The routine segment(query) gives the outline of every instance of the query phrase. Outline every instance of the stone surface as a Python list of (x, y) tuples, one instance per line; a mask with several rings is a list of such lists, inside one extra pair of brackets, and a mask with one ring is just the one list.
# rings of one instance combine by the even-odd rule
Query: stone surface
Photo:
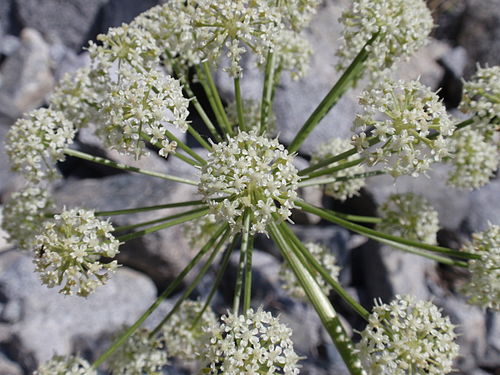
[(468, 233), (483, 231), (488, 228), (488, 223), (500, 225), (500, 179), (498, 178), (486, 185), (472, 192), (470, 196), (470, 201), (468, 209), (468, 214), (465, 220), (463, 227)]
[(156, 290), (152, 282), (145, 277), (125, 267), (119, 269), (107, 284), (85, 299), (74, 296), (65, 296), (58, 294), (56, 290), (42, 286), (36, 274), (30, 256), (16, 252), (0, 254), (0, 287), (3, 298), (0, 307), (0, 320), (10, 324), (7, 335), (3, 335), (1, 344), (8, 356), (19, 363), (27, 370), (33, 370), (39, 362), (50, 359), (54, 353), (67, 354), (73, 350), (73, 343), (80, 335), (97, 340), (100, 335), (119, 329), (123, 324), (132, 324), (155, 298)]
[(22, 375), (23, 373), (21, 367), (17, 364), (6, 357), (0, 352), (0, 375)]
[(39, 106), (43, 101), (46, 96), (52, 89), (54, 82), (51, 70), (51, 63), (49, 53), (49, 47), (43, 39), (39, 32), (33, 29), (25, 28), (21, 34), (21, 47), (16, 50), (2, 65), (0, 71), (0, 114), (15, 119), (25, 112)]

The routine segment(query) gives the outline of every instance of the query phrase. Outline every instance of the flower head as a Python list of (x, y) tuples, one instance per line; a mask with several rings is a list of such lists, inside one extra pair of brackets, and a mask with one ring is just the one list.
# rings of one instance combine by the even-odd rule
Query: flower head
[[(355, 165), (355, 166), (332, 173), (330, 176), (335, 177), (339, 177), (339, 180), (325, 185), (325, 193), (330, 196), (343, 201), (359, 194), (360, 189), (365, 185), (365, 180), (362, 178), (350, 178), (365, 172), (365, 167), (362, 165)], [(332, 138), (332, 139), (320, 145), (313, 154), (311, 160), (311, 164), (317, 163), (324, 159), (340, 154), (352, 148), (351, 141), (338, 138)], [(357, 159), (357, 155), (352, 155), (343, 161), (350, 162)]]
[(192, 301), (186, 300), (181, 304), (179, 308), (162, 327), (163, 338), (165, 342), (169, 355), (186, 360), (193, 360), (202, 358), (213, 335), (212, 329), (217, 323), (217, 319), (210, 307), (203, 311), (204, 303), (197, 301)]
[(463, 96), (460, 108), (463, 112), (472, 114), (479, 123), (473, 125), (483, 132), (485, 136), (490, 137), (495, 131), (495, 127), (500, 126), (500, 66), (479, 68), (475, 75), (468, 81), (464, 82)]
[(97, 371), (91, 368), (89, 363), (85, 360), (79, 357), (73, 356), (69, 356), (67, 357), (55, 355), (52, 359), (45, 363), (39, 366), (37, 370), (34, 373), (34, 375), (97, 375)]
[(167, 354), (160, 340), (150, 337), (150, 332), (145, 329), (138, 329), (118, 350), (113, 356), (109, 362), (109, 366), (114, 375), (141, 375), (145, 374), (152, 375), (158, 375), (162, 374), (162, 367), (167, 364)]
[(433, 22), (430, 10), (428, 9), (424, 0), (354, 0), (351, 8), (342, 14), (340, 21), (345, 26), (342, 42), (336, 53), (339, 57), (338, 70), (344, 71), (354, 59), (364, 46), (374, 35), (379, 34), (369, 47), (369, 55), (365, 65), (368, 72), (373, 82), (385, 71), (389, 70), (397, 60), (408, 57), (425, 44), (433, 26)]
[(35, 239), (36, 246), (34, 262), (42, 280), (48, 287), (63, 286), (59, 293), (70, 295), (74, 294), (85, 297), (107, 281), (118, 266), (116, 260), (109, 263), (103, 263), (100, 257), (114, 258), (118, 253), (119, 241), (111, 234), (113, 227), (109, 222), (97, 219), (92, 211), (81, 209), (71, 209), (54, 216), (54, 219), (45, 222), (40, 233)]
[(43, 108), (31, 112), (24, 118), (17, 120), (6, 135), (6, 152), (9, 157), (12, 169), (21, 174), (29, 181), (35, 183), (46, 180), (52, 180), (60, 176), (55, 165), (57, 161), (62, 161), (65, 159), (64, 150), (73, 140), (75, 134), (75, 130), (71, 123), (67, 120), (61, 112)]
[(431, 244), (436, 244), (436, 235), (439, 229), (438, 213), (424, 197), (410, 193), (398, 194), (391, 195), (385, 203), (379, 207), (379, 213), (381, 221), (377, 226), (378, 230), (394, 235)]
[(308, 25), (313, 17), (316, 13), (318, 7), (321, 2), (320, 0), (284, 0), (282, 2), (283, 12), (285, 19), (291, 26), (293, 30), (299, 31)]
[(234, 232), (241, 231), (244, 212), (251, 214), (251, 233), (266, 233), (266, 226), (272, 219), (272, 214), (277, 214), (284, 220), (288, 219), (294, 206), (293, 200), (298, 196), (296, 192), (298, 181), (297, 171), (292, 162), (292, 158), (281, 144), (275, 139), (271, 139), (251, 133), (241, 132), (234, 137), (228, 137), (228, 141), (213, 145), (213, 151), (208, 155), (207, 162), (203, 167), (198, 188), (204, 199), (208, 204), (211, 212), (217, 219), (229, 222)]
[[(336, 258), (326, 246), (321, 245), (314, 243), (306, 243), (305, 246), (307, 249), (314, 257), (328, 272), (332, 278), (337, 279), (340, 271), (340, 269), (336, 264)], [(306, 295), (295, 275), (288, 265), (289, 264), (283, 263), (280, 270), (279, 275), (283, 283), (283, 288), (293, 297), (300, 299), (306, 299)], [(330, 285), (326, 283), (322, 277), (317, 276), (316, 281), (323, 291), (325, 295), (328, 295), (331, 289)]]
[(451, 323), (448, 317), (443, 316), (438, 308), (430, 302), (424, 301), (416, 301), (410, 296), (397, 296), (389, 305), (379, 303), (374, 307), (366, 328), (361, 333), (361, 339), (357, 347), (364, 368), (371, 375), (385, 374), (390, 375), (405, 375), (411, 373), (418, 374), (441, 375), (446, 374), (452, 371), (453, 360), (458, 353), (458, 345), (454, 342), (456, 337), (454, 330), (455, 326)]
[(35, 247), (34, 239), (36, 235), (40, 233), (47, 214), (55, 210), (55, 205), (48, 190), (40, 186), (36, 186), (28, 185), (21, 190), (14, 193), (4, 206), (3, 213), (2, 227), (9, 235), (9, 240), (15, 243), (21, 250), (31, 250)]
[[(447, 137), (453, 133), (454, 127), (445, 107), (440, 101), (438, 96), (427, 87), (416, 81), (405, 82), (385, 79), (377, 87), (362, 93), (359, 103), (363, 105), (364, 113), (357, 116), (354, 130), (362, 132), (353, 136), (352, 142), (360, 152), (364, 151), (367, 155), (369, 165), (384, 163), (386, 170), (395, 177), (407, 174), (415, 176), (427, 170), (432, 162), (436, 162), (448, 155), (450, 148), (450, 143)], [(366, 132), (368, 128), (372, 129), (371, 135), (378, 138), (381, 144), (376, 146), (374, 150), (369, 149)], [(439, 132), (433, 138), (428, 137), (434, 132)]]
[(468, 261), (468, 267), (471, 273), (471, 279), (463, 288), (463, 292), (469, 297), (469, 301), (474, 304), (490, 308), (496, 311), (500, 311), (500, 226), (496, 225), (490, 224), (488, 229), (483, 232), (472, 234), (472, 242), (467, 243), (462, 250), (479, 256), (479, 259), (473, 259)]
[(300, 358), (294, 351), (291, 339), (292, 331), (269, 313), (260, 308), (255, 312), (251, 309), (247, 311), (245, 315), (238, 315), (229, 314), (222, 317), (222, 323), (215, 327), (215, 333), (210, 343), (206, 355), (207, 359), (206, 372), (213, 375), (223, 373), (228, 375), (247, 374), (277, 374), (294, 375), (299, 373), (299, 367), (297, 363)]
[(473, 189), (478, 188), (488, 183), (489, 179), (493, 176), (498, 167), (499, 161), (499, 150), (497, 146), (487, 141), (482, 133), (474, 129), (469, 128), (461, 130), (455, 133), (452, 139), (453, 155), (451, 162), (454, 167), (448, 179), (448, 183), (455, 187), (463, 189)]

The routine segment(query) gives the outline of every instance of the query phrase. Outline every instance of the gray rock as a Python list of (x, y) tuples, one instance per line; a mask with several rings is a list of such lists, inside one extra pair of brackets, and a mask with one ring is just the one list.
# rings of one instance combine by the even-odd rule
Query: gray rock
[(472, 192), (470, 196), (470, 201), (468, 209), (468, 213), (463, 226), (466, 231), (470, 233), (474, 232), (483, 231), (488, 228), (488, 223), (500, 225), (500, 179), (495, 179), (488, 184)]
[(460, 34), (458, 38), (459, 44), (466, 48), (469, 56), (466, 75), (468, 76), (476, 70), (476, 64), (479, 63), (483, 66), (488, 63), (491, 67), (500, 63), (500, 45), (498, 41), (500, 37), (500, 0), (467, 0)]
[(0, 352), (0, 375), (22, 375), (23, 373), (21, 367), (14, 362), (10, 360), (6, 357)]
[(40, 363), (51, 358), (54, 353), (67, 354), (74, 350), (73, 345), (80, 335), (96, 340), (105, 333), (119, 329), (122, 325), (133, 323), (155, 298), (156, 290), (151, 281), (136, 272), (124, 267), (118, 270), (108, 283), (86, 299), (73, 296), (65, 296), (58, 294), (56, 290), (42, 286), (35, 273), (31, 258), (27, 255), (16, 252), (3, 253), (0, 259), (0, 286), (5, 302), (1, 311), (1, 320), (9, 323), (8, 336), (4, 334), (2, 346), (7, 349), (9, 356), (27, 369), (32, 370)]
[(0, 40), (0, 55), (7, 56), (9, 56), (13, 54), (17, 49), (21, 47), (21, 43), (18, 37), (11, 35), (6, 34), (8, 35), (1, 35)]
[(22, 46), (5, 61), (0, 70), (1, 81), (0, 88), (0, 114), (15, 119), (23, 113), (39, 106), (43, 101), (46, 96), (52, 89), (54, 82), (51, 70), (51, 63), (49, 53), (49, 48), (41, 36), (39, 32), (33, 29), (25, 28), (21, 34), (21, 40)]
[(490, 311), (486, 312), (486, 328), (487, 332), (486, 336), (487, 342), (487, 347), (483, 357), (479, 359), (479, 365), (483, 367), (492, 368), (500, 368), (500, 314)]
[(106, 32), (109, 27), (114, 27), (119, 26), (123, 23), (129, 23), (137, 15), (158, 4), (161, 1), (155, 0), (144, 0), (140, 1), (132, 0), (107, 0), (106, 4), (102, 8), (97, 21), (100, 32)]
[(90, 65), (90, 58), (88, 53), (86, 52), (79, 54), (76, 53), (71, 49), (61, 43), (57, 43), (50, 46), (50, 56), (53, 64), (54, 76), (55, 80), (58, 81), (67, 73), (71, 73), (75, 71), (80, 68)]
[[(81, 206), (98, 210), (113, 210), (178, 202), (199, 199), (195, 196), (196, 188), (191, 186), (142, 175), (123, 174), (100, 179), (73, 180), (64, 185), (56, 194), (56, 199), (60, 205), (75, 206)], [(159, 287), (164, 286), (175, 277), (185, 266), (194, 254), (188, 245), (183, 233), (183, 227), (178, 225), (125, 243), (122, 247), (118, 259), (120, 263), (128, 265), (149, 275)], [(188, 211), (189, 207), (179, 209), (159, 210), (130, 215), (112, 216), (115, 226), (127, 225), (156, 219), (179, 212)], [(171, 174), (181, 175), (176, 172)]]
[(43, 3), (39, 0), (14, 0), (20, 21), (24, 26), (33, 28), (39, 30), (46, 38), (52, 42), (61, 42), (77, 51), (85, 44), (92, 29), (96, 21), (95, 18), (101, 8), (108, 0), (75, 0), (71, 1), (59, 0), (44, 0)]
[(12, 7), (11, 0), (5, 0), (1, 2), (0, 3), (0, 37), (1, 37), (3, 33), (7, 32), (9, 28), (11, 19), (10, 20), (11, 9)]

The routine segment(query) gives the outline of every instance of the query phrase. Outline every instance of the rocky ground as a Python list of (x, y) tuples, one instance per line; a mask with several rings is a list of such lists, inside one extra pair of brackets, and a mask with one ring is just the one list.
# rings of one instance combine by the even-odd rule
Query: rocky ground
[[(78, 351), (92, 360), (109, 342), (109, 335), (124, 324), (131, 323), (155, 298), (157, 291), (169, 283), (188, 261), (192, 253), (181, 229), (174, 227), (128, 244), (121, 252), (119, 262), (124, 265), (108, 284), (86, 300), (64, 297), (40, 285), (29, 256), (14, 249), (0, 236), (0, 375), (28, 374), (40, 363), (53, 355)], [(24, 112), (43, 105), (61, 75), (87, 64), (88, 58), (81, 48), (98, 33), (130, 20), (138, 13), (156, 4), (157, 0), (1, 0), (0, 5), (0, 140), (4, 139), (9, 126)], [(308, 216), (296, 214), (294, 218), (299, 236), (306, 241), (318, 241), (330, 247), (342, 267), (341, 283), (367, 307), (377, 296), (388, 302), (395, 294), (409, 293), (433, 301), (449, 315), (460, 333), (461, 356), (456, 365), (459, 375), (500, 374), (500, 316), (468, 305), (456, 291), (457, 286), (466, 281), (466, 275), (448, 267), (439, 267), (429, 261), (381, 246), (335, 226), (319, 222)], [(453, 112), (460, 97), (461, 77), (472, 74), (476, 63), (500, 65), (500, 0), (428, 0), (440, 25), (435, 29), (433, 41), (399, 70), (397, 76), (409, 79), (421, 76), (422, 81), (436, 89), (440, 88), (445, 102)], [(488, 222), (500, 224), (500, 179), (494, 179), (491, 184), (473, 192), (454, 191), (444, 184), (445, 166), (437, 166), (428, 179), (376, 177), (370, 180), (362, 195), (343, 204), (330, 200), (317, 191), (305, 191), (309, 198), (352, 213), (376, 214), (376, 207), (392, 192), (412, 191), (426, 196), (439, 211), (442, 229), (439, 234), (439, 244), (456, 248), (473, 232), (484, 229)], [(56, 189), (57, 204), (71, 206), (81, 205), (102, 210), (195, 199), (196, 190), (186, 186), (114, 171), (74, 160), (69, 160), (60, 166), (66, 178)], [(280, 262), (275, 248), (263, 237), (256, 242), (254, 304), (281, 313), (282, 319), (294, 329), (294, 341), (298, 351), (307, 357), (303, 364), (303, 375), (344, 374), (342, 362), (311, 307), (286, 297), (276, 277)], [(337, 78), (334, 53), (340, 29), (336, 21), (348, 0), (326, 0), (308, 33), (316, 50), (309, 75), (299, 83), (286, 78), (276, 94), (275, 110), (281, 142), (289, 142), (302, 123)], [(301, 151), (305, 157), (320, 142), (333, 134), (348, 137), (355, 112), (358, 91), (354, 90), (343, 98), (312, 134)], [(0, 142), (0, 206), (21, 183), (10, 171), (2, 142)], [(174, 158), (151, 157), (140, 162), (150, 169), (186, 176), (190, 173)], [(79, 148), (123, 162), (123, 157), (105, 150), (89, 132), (82, 131), (76, 144)], [(259, 77), (248, 72), (242, 84), (243, 92), (251, 97), (260, 95)], [(362, 324), (345, 305), (332, 296), (350, 327), (361, 330)], [(229, 280), (216, 297), (216, 305), (224, 312), (223, 306), (231, 301), (231, 284)], [(150, 220), (162, 215), (156, 212), (115, 220), (116, 225), (124, 225), (133, 220)], [(216, 78), (227, 100), (231, 99), (231, 85), (221, 76)], [(206, 294), (213, 277), (210, 273), (195, 293), (199, 296)], [(168, 374), (190, 374), (189, 369), (175, 363), (168, 370)], [(148, 324), (152, 324), (173, 304), (169, 299)]]

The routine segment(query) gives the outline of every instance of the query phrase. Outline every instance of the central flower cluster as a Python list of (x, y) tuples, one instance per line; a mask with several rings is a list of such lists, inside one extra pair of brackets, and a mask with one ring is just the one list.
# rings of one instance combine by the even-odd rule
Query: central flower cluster
[(213, 151), (208, 155), (207, 164), (203, 165), (199, 187), (199, 191), (217, 219), (227, 221), (235, 232), (241, 231), (243, 226), (243, 217), (249, 214), (251, 218), (250, 233), (266, 233), (266, 226), (272, 219), (272, 214), (277, 214), (284, 220), (288, 219), (294, 206), (293, 202), (297, 195), (296, 191), (299, 178), (295, 167), (292, 163), (293, 158), (276, 139), (269, 139), (254, 133), (241, 132), (234, 137), (228, 137), (228, 141), (213, 145)]

